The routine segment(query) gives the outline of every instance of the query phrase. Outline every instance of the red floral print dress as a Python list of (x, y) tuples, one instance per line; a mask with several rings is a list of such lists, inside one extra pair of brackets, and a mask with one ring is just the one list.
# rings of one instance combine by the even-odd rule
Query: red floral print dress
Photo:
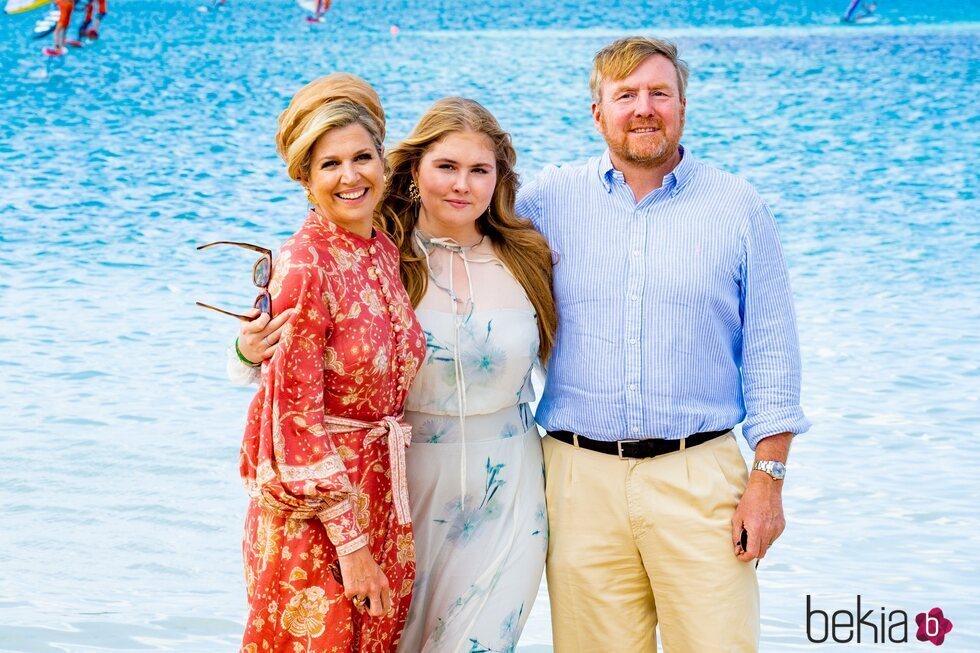
[[(414, 551), (404, 474), (404, 447), (408, 444), (410, 429), (399, 421), (408, 390), (424, 355), (424, 337), (399, 278), (397, 249), (384, 234), (364, 239), (311, 212), (302, 228), (283, 245), (277, 258), (270, 287), (275, 315), (290, 307), (297, 309), (285, 327), (276, 353), (263, 367), (260, 388), (251, 404), (241, 453), (241, 474), (251, 497), (243, 544), (249, 611), (242, 652), (334, 653), (395, 651), (411, 599), (415, 568)], [(357, 610), (343, 592), (337, 557), (366, 545), (390, 581), (393, 609), (377, 619)]]

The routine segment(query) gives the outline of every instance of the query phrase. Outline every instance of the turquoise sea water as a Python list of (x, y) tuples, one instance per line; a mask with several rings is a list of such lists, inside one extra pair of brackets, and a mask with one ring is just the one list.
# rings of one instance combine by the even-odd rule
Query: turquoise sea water
[[(917, 613), (939, 605), (955, 625), (942, 651), (980, 651), (980, 520), (975, 509), (980, 497), (980, 214), (978, 210), (980, 2), (881, 1), (876, 25), (840, 26), (841, 0), (652, 2), (563, 0), (553, 3), (335, 0), (327, 24), (309, 27), (294, 3), (233, 0), (219, 12), (191, 0), (112, 0), (101, 41), (60, 61), (46, 61), (26, 35), (37, 13), (0, 19), (0, 301), (5, 317), (0, 337), (0, 651), (227, 651), (235, 648), (245, 614), (239, 539), (245, 502), (237, 474), (237, 449), (249, 390), (230, 387), (223, 376), (224, 347), (237, 325), (192, 306), (195, 299), (245, 306), (250, 255), (195, 252), (194, 246), (220, 237), (274, 246), (302, 222), (305, 202), (274, 153), (275, 118), (302, 83), (331, 70), (355, 71), (376, 85), (388, 110), (391, 143), (404, 135), (429, 102), (448, 94), (464, 94), (484, 102), (513, 134), (527, 177), (549, 162), (576, 161), (602, 151), (588, 112), (587, 77), (592, 53), (616, 36), (639, 31), (675, 37), (692, 68), (685, 143), (696, 156), (748, 178), (771, 203), (778, 217), (794, 286), (804, 362), (804, 406), (816, 426), (794, 445), (785, 497), (789, 528), (761, 566), (763, 651), (848, 650), (929, 650), (918, 641), (893, 647), (811, 645), (805, 637), (805, 596), (823, 610), (853, 609), (857, 593), (866, 605)], [(546, 594), (542, 592), (518, 651), (550, 651)]]

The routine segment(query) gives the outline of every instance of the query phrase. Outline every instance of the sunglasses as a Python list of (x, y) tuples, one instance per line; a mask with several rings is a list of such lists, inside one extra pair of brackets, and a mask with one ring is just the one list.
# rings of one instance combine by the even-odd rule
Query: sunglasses
[[(272, 315), (271, 297), (268, 288), (271, 279), (272, 261), (272, 254), (271, 250), (245, 243), (226, 241), (217, 241), (197, 247), (197, 251), (220, 245), (230, 245), (258, 252), (262, 254), (261, 258), (256, 261), (253, 267), (253, 282), (261, 291), (254, 303), (254, 307), (265, 313)], [(246, 315), (242, 315), (200, 302), (196, 302), (196, 305), (205, 308), (246, 321), (254, 319)]]

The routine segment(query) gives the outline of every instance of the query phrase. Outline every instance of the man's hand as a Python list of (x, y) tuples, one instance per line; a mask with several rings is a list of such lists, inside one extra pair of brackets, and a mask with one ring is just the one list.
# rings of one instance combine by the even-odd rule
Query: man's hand
[[(782, 505), (781, 488), (783, 481), (775, 481), (764, 472), (752, 471), (749, 482), (732, 519), (732, 538), (736, 557), (743, 562), (764, 558), (769, 547), (785, 529), (785, 522)], [(741, 534), (743, 527), (747, 533), (747, 548), (743, 551), (741, 545)]]
[[(786, 526), (782, 503), (782, 488), (784, 481), (774, 479), (765, 472), (754, 470), (750, 472), (749, 481), (732, 519), (732, 541), (736, 557), (743, 562), (764, 558), (770, 546), (782, 533)], [(774, 460), (786, 462), (792, 437), (790, 432), (767, 437), (758, 443), (756, 450), (756, 460)], [(747, 546), (743, 549), (741, 545), (741, 535), (743, 527), (747, 533)]]

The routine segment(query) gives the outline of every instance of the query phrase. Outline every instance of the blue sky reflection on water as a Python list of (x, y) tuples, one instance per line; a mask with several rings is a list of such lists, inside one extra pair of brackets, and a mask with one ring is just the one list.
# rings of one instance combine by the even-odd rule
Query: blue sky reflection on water
[[(237, 325), (193, 308), (195, 298), (233, 305), (248, 302), (250, 255), (194, 252), (194, 245), (223, 237), (274, 246), (301, 224), (305, 204), (274, 152), (275, 117), (299, 85), (330, 70), (354, 70), (376, 85), (389, 113), (389, 142), (398, 140), (432, 100), (451, 93), (474, 97), (490, 107), (514, 136), (523, 175), (532, 176), (546, 163), (579, 160), (602, 151), (588, 112), (587, 77), (592, 53), (614, 37), (637, 30), (674, 37), (692, 68), (685, 143), (696, 156), (750, 179), (776, 211), (793, 281), (804, 362), (804, 406), (816, 426), (795, 444), (785, 498), (789, 529), (759, 569), (763, 592), (763, 651), (810, 650), (802, 628), (807, 593), (825, 609), (853, 608), (854, 598), (915, 613), (939, 605), (955, 625), (944, 650), (980, 650), (977, 555), (979, 337), (978, 90), (980, 3), (879, 2), (881, 21), (865, 28), (837, 24), (843, 2), (638, 2), (474, 3), (410, 0), (395, 9), (365, 0), (336, 0), (329, 25), (309, 29), (291, 3), (235, 1), (219, 13), (197, 11), (204, 1), (113, 2), (99, 43), (56, 63), (42, 61), (26, 32), (37, 14), (0, 20), (0, 303), (8, 316), (0, 337), (2, 442), (6, 464), (0, 499), (0, 651), (166, 650), (227, 651), (237, 643), (244, 607), (239, 541), (245, 500), (237, 475), (237, 449), (249, 391), (228, 386), (223, 373), (223, 348)], [(518, 651), (551, 650), (546, 595), (542, 591)]]

